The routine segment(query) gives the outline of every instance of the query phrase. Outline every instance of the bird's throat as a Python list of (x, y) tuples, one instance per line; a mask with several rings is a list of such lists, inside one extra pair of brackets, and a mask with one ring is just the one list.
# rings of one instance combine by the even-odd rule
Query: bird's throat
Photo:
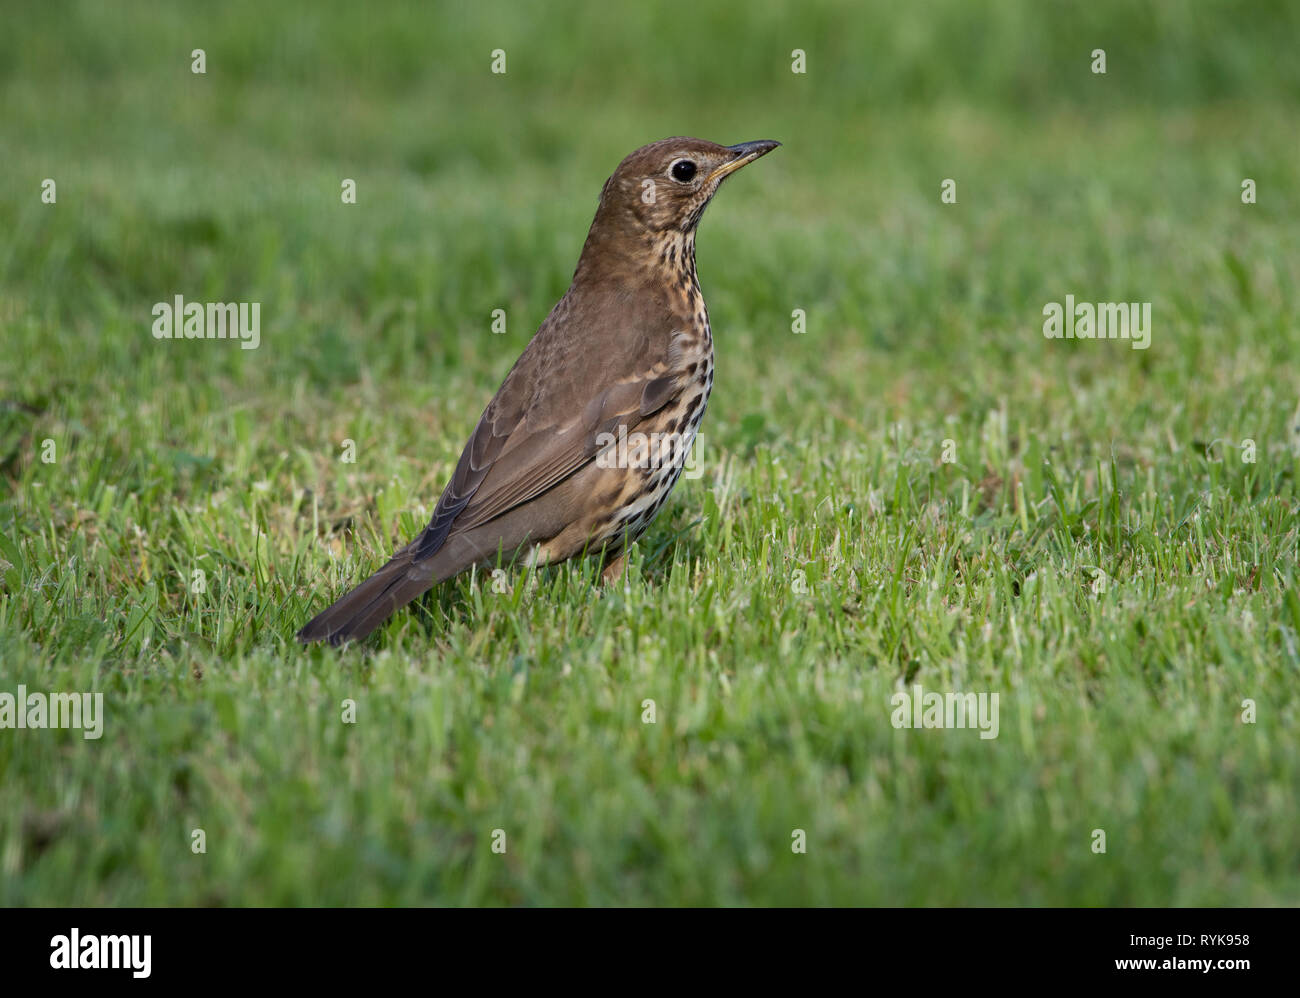
[(684, 276), (689, 284), (696, 284), (695, 230), (651, 229), (622, 219), (618, 223), (598, 215), (587, 237), (575, 274), (575, 281), (586, 280), (623, 286), (642, 284), (662, 285), (679, 283)]

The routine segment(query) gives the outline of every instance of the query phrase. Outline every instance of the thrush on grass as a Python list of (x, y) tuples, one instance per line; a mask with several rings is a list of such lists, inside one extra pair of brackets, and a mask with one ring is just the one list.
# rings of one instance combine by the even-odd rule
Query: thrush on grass
[(727, 146), (680, 136), (646, 145), (626, 157), (607, 181), (569, 289), (546, 318), (484, 412), (423, 532), (373, 575), (309, 622), (297, 634), (302, 642), (361, 640), (406, 603), (474, 564), (524, 556), (532, 564), (552, 563), (589, 552), (604, 551), (606, 581), (620, 574), (626, 550), (658, 514), (681, 471), (702, 419), (714, 380), (711, 330), (695, 267), (695, 232), (703, 212), (725, 177), (780, 145), (774, 140)]

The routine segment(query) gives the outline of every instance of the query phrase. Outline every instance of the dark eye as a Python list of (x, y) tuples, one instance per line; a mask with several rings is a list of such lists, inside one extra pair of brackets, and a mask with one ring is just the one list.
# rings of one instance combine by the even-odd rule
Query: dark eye
[(690, 182), (696, 173), (696, 164), (692, 161), (683, 159), (674, 163), (671, 168), (671, 174), (674, 180), (684, 183)]

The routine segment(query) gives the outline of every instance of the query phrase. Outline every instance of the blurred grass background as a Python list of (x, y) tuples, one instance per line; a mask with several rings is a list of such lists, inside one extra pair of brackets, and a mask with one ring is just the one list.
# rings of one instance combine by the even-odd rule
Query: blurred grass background
[[(66, 732), (0, 734), (0, 901), (10, 904), (580, 903), (1195, 904), (1296, 903), (1296, 548), (1297, 164), (1300, 8), (1279, 3), (1004, 3), (440, 4), (0, 4), (0, 331), (0, 678), (8, 688), (105, 690), (111, 719), (100, 743)], [(375, 565), (427, 515), (481, 408), (570, 277), (603, 180), (633, 147), (675, 133), (731, 142), (774, 137), (785, 147), (730, 182), (704, 219), (697, 255), (719, 351), (717, 384), (699, 445), (706, 477), (683, 485), (646, 539), (628, 591), (593, 595), (589, 564), (564, 567), (502, 600), (462, 579), (431, 603), (432, 625), (406, 613), (367, 651), (299, 651), (290, 636), (313, 609)], [(888, 697), (899, 682), (1003, 692), (1001, 738), (890, 729)], [(151, 306), (181, 293), (189, 300), (262, 302), (262, 347), (158, 342), (149, 335)], [(1153, 346), (1044, 340), (1041, 307), (1068, 294), (1090, 301), (1152, 301)], [(337, 723), (342, 697), (366, 704), (357, 727)], [(487, 848), (499, 825), (518, 843), (504, 859)], [(808, 855), (789, 853), (792, 828), (811, 831)], [(212, 580), (202, 600), (186, 590), (196, 566)], [(1093, 827), (1111, 830), (1108, 856), (1089, 850)], [(1244, 696), (1262, 705), (1256, 726), (1238, 721)], [(660, 724), (639, 723), (643, 698), (657, 698)], [(189, 852), (191, 828), (208, 830), (210, 853)], [(492, 309), (508, 310), (508, 334), (489, 334)], [(340, 204), (342, 178), (357, 180), (358, 204)], [(939, 203), (942, 179), (957, 180), (958, 204)], [(358, 441), (357, 464), (337, 461), (343, 439)], [(43, 178), (57, 180), (58, 204), (40, 203)], [(808, 334), (790, 333), (792, 309), (808, 313)], [(190, 73), (191, 49), (206, 50), (207, 74)], [(1244, 177), (1257, 181), (1258, 204), (1240, 203)], [(1092, 49), (1106, 50), (1107, 74), (1089, 72)], [(489, 72), (492, 50), (506, 50), (507, 74)], [(939, 463), (942, 440), (956, 442), (958, 463)]]

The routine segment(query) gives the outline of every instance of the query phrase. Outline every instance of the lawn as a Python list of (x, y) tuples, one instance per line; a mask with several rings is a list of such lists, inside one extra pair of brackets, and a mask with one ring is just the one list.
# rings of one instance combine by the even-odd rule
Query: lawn
[[(102, 734), (0, 727), (0, 905), (1300, 905), (1300, 671), (1300, 307), (1299, 12), (1292, 3), (937, 3), (776, 3), (291, 5), (42, 3), (9, 16), (0, 59), (0, 692), (102, 692)], [(600, 586), (597, 560), (454, 579), (358, 647), (301, 648), (293, 632), (422, 528), (485, 403), (571, 277), (603, 180), (632, 148), (677, 133), (730, 143), (771, 137), (784, 146), (729, 180), (703, 219), (696, 252), (717, 347), (716, 385), (696, 448), (699, 475), (682, 481), (615, 586)], [(260, 345), (154, 338), (151, 309), (174, 299), (260, 302)], [(1150, 342), (1046, 338), (1044, 308), (1075, 301), (1150, 303)], [(916, 689), (998, 696), (997, 738), (967, 729), (895, 728), (894, 695)]]

